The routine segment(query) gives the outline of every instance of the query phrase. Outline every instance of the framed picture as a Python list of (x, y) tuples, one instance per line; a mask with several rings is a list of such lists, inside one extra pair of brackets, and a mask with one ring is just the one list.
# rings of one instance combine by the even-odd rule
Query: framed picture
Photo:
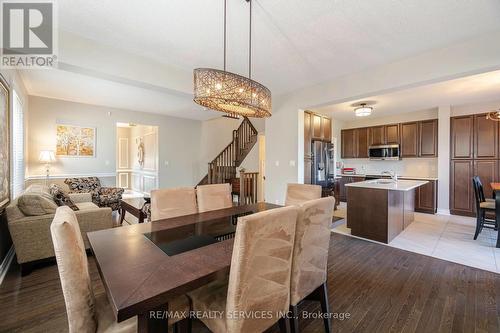
[(96, 130), (95, 128), (61, 124), (57, 124), (56, 133), (56, 155), (60, 157), (95, 157)]
[(10, 103), (10, 92), (9, 87), (5, 79), (0, 74), (0, 209), (3, 209), (10, 201), (10, 126), (9, 128), (10, 121), (9, 117)]

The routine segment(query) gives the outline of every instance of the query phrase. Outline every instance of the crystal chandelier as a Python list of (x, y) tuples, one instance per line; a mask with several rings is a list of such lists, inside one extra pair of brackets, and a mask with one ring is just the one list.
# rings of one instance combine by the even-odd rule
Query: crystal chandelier
[(372, 113), (373, 109), (372, 107), (367, 106), (367, 104), (365, 103), (361, 103), (360, 106), (355, 108), (354, 110), (357, 117), (363, 117), (368, 116)]
[(252, 38), (251, 34), (252, 28), (252, 4), (251, 0), (246, 0), (249, 4), (250, 17), (249, 22), (249, 60), (248, 77), (246, 77), (226, 71), (226, 0), (224, 0), (224, 65), (223, 70), (208, 68), (200, 68), (194, 69), (194, 102), (209, 109), (220, 111), (228, 114), (233, 117), (239, 116), (261, 118), (271, 116), (271, 94), (270, 90), (258, 82), (251, 79), (251, 42)]
[(493, 111), (488, 113), (486, 117), (488, 120), (492, 120), (495, 121), (500, 122), (500, 109), (496, 110), (498, 111)]

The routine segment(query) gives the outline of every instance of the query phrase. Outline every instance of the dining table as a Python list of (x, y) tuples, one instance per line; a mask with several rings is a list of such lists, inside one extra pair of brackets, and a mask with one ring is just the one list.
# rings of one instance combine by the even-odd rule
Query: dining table
[(158, 318), (150, 314), (156, 311), (166, 311), (170, 301), (217, 279), (223, 278), (229, 274), (235, 234), (238, 218), (247, 215), (280, 207), (274, 204), (262, 202), (254, 204), (243, 205), (138, 224), (87, 233), (93, 255), (111, 307), (118, 322), (137, 316), (138, 320), (138, 332), (164, 332), (168, 324), (168, 318)]

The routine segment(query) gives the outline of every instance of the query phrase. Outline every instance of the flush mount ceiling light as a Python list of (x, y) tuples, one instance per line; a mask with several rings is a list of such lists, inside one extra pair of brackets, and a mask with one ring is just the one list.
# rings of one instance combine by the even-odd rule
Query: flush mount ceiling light
[(489, 112), (486, 117), (487, 119), (495, 121), (500, 122), (500, 109), (496, 110), (498, 111)]
[(372, 111), (373, 111), (373, 107), (369, 107), (366, 103), (361, 103), (360, 106), (359, 106), (354, 109), (356, 117), (363, 117), (371, 115)]
[(249, 21), (249, 60), (248, 77), (246, 77), (226, 71), (226, 0), (224, 0), (224, 63), (223, 70), (208, 68), (198, 68), (194, 70), (194, 102), (200, 105), (213, 110), (224, 112), (234, 117), (241, 116), (260, 118), (271, 116), (271, 94), (270, 90), (258, 82), (251, 79), (251, 53), (252, 11), (252, 4), (251, 0), (243, 0), (249, 3), (250, 18)]

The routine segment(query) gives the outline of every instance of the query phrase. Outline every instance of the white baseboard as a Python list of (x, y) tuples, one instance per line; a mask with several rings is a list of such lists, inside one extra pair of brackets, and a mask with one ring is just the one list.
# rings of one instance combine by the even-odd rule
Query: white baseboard
[(442, 215), (449, 216), (451, 215), (450, 210), (446, 209), (437, 209), (437, 215)]
[(11, 247), (0, 266), (0, 285), (1, 285), (9, 269), (15, 255), (14, 246), (11, 246)]

